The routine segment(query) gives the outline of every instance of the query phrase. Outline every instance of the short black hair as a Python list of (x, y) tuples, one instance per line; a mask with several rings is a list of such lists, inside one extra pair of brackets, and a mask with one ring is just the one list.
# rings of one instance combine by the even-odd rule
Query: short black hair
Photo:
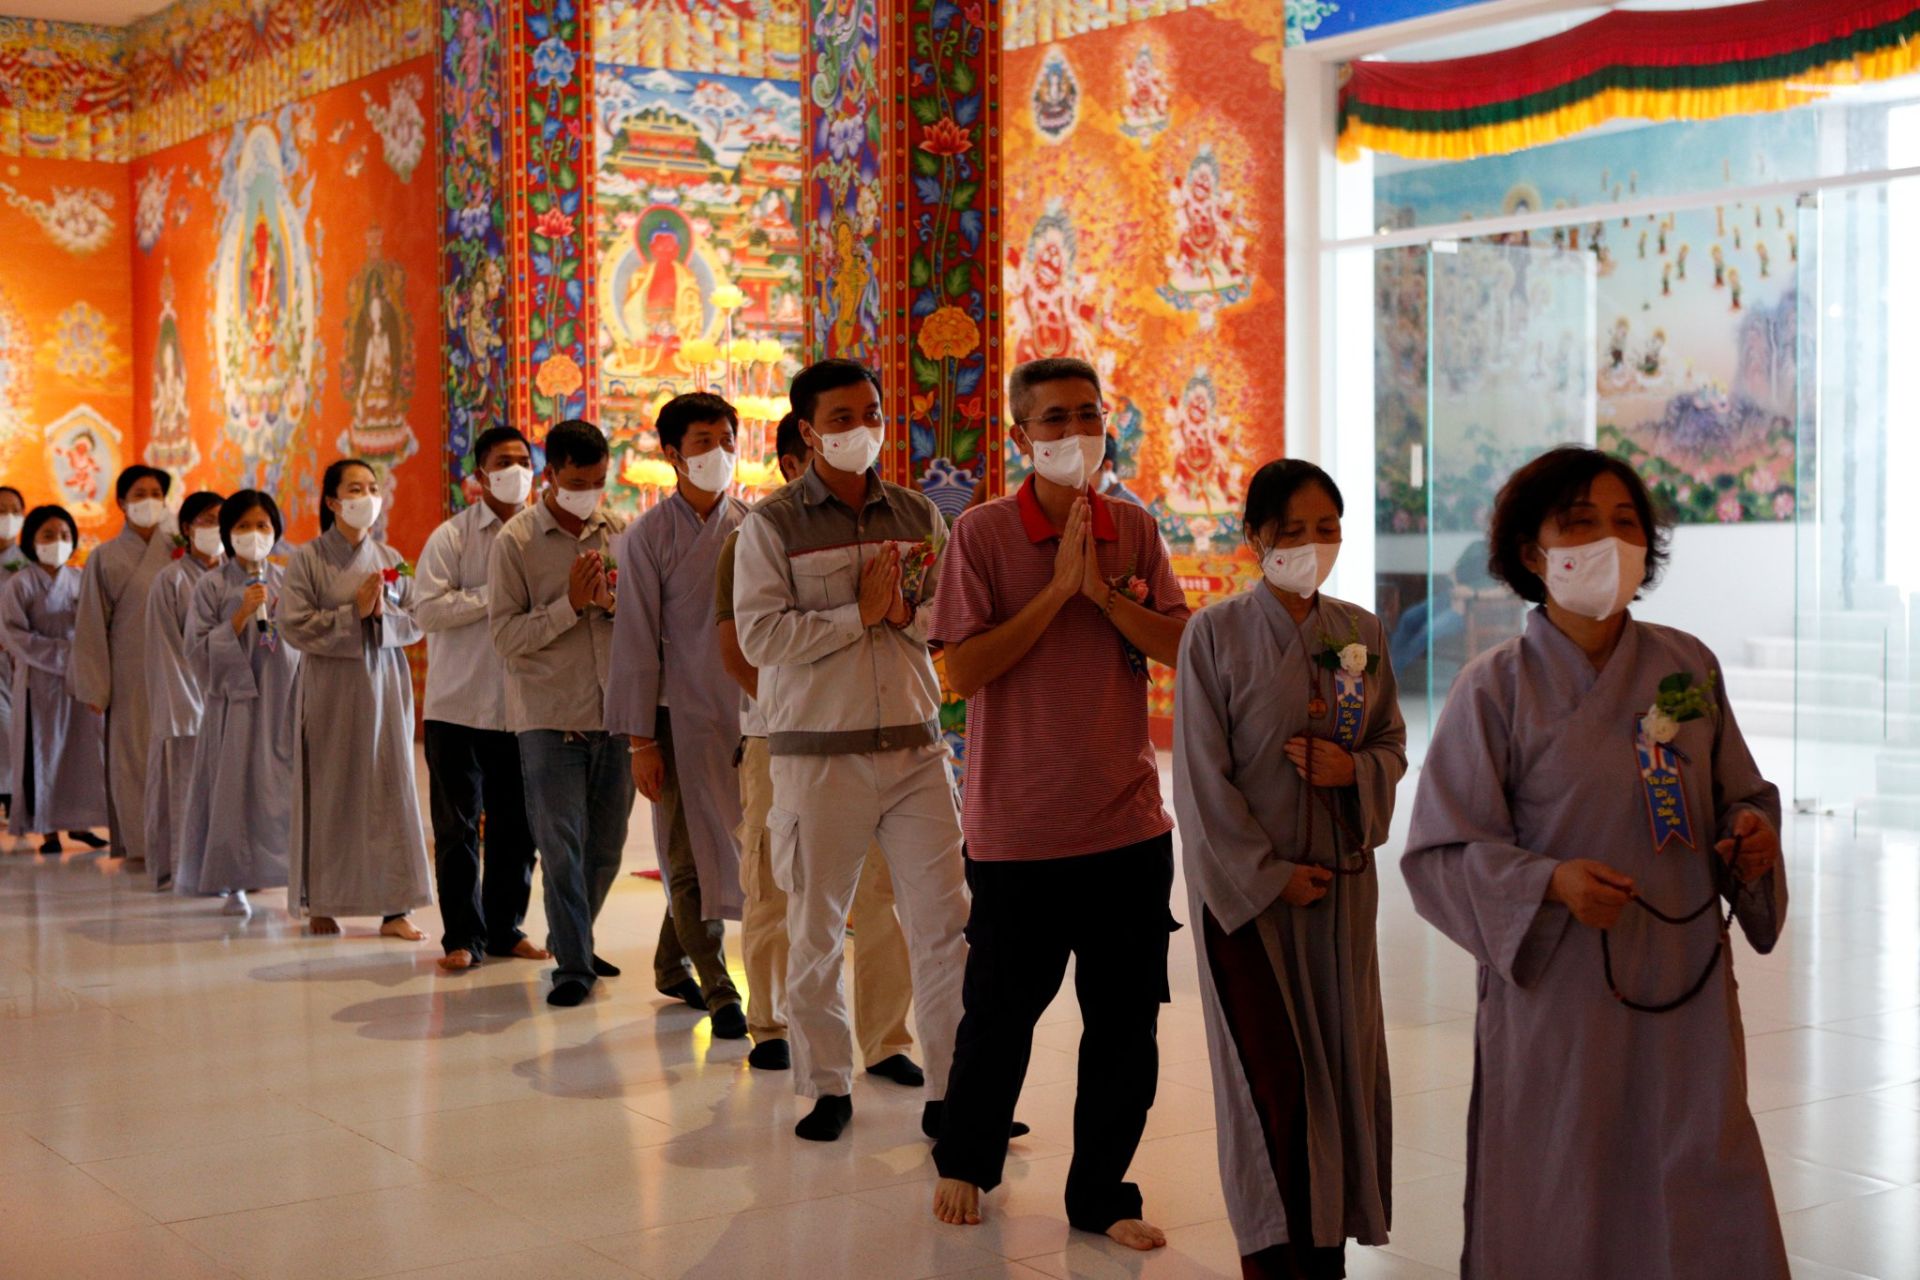
[(1539, 531), (1546, 521), (1563, 516), (1589, 493), (1593, 482), (1605, 473), (1616, 476), (1626, 488), (1648, 539), (1645, 585), (1655, 585), (1669, 554), (1669, 529), (1643, 480), (1626, 461), (1600, 450), (1577, 446), (1562, 446), (1543, 453), (1511, 474), (1496, 497), (1488, 534), (1488, 566), (1491, 574), (1528, 602), (1544, 604), (1548, 594), (1545, 582), (1526, 565), (1524, 552), (1537, 544)]
[(800, 420), (811, 423), (820, 395), (864, 382), (869, 383), (884, 396), (884, 389), (878, 374), (860, 362), (839, 358), (830, 358), (813, 363), (796, 373), (790, 383), (789, 400)]
[(25, 498), (23, 493), (18, 489), (11, 486), (0, 485), (0, 494), (10, 494), (20, 501), (23, 507), (25, 506)]
[(607, 437), (597, 425), (583, 419), (569, 419), (556, 424), (549, 429), (544, 444), (547, 466), (556, 472), (566, 466), (589, 467), (607, 459), (610, 453)]
[(379, 474), (370, 463), (358, 458), (338, 459), (328, 466), (323, 474), (322, 489), (322, 501), (320, 505), (319, 524), (322, 533), (331, 529), (335, 522), (334, 513), (326, 506), (325, 499), (336, 497), (345, 472), (352, 467), (360, 467), (366, 469), (378, 479)]
[(211, 491), (199, 491), (188, 496), (183, 502), (179, 512), (178, 525), (183, 533), (201, 516), (210, 508), (218, 508), (225, 500), (219, 493)]
[(1092, 383), (1097, 396), (1103, 394), (1100, 376), (1092, 364), (1084, 360), (1071, 357), (1048, 357), (1016, 365), (1009, 377), (1009, 401), (1016, 421), (1027, 418), (1033, 389), (1045, 384), (1069, 380), (1084, 380)]
[(1299, 458), (1282, 458), (1267, 463), (1257, 471), (1247, 488), (1243, 519), (1244, 536), (1250, 540), (1273, 522), (1284, 520), (1293, 497), (1305, 486), (1314, 485), (1321, 487), (1333, 501), (1337, 513), (1344, 516), (1344, 499), (1338, 486), (1326, 471), (1314, 463)]
[(1117, 437), (1111, 433), (1106, 433), (1104, 440), (1104, 447), (1103, 464), (1112, 464), (1117, 467), (1119, 460), (1119, 443)]
[(656, 433), (663, 448), (681, 449), (686, 435), (694, 424), (724, 421), (737, 432), (739, 420), (736, 408), (723, 397), (709, 392), (693, 392), (676, 396), (663, 405), (656, 420)]
[(800, 429), (800, 414), (790, 410), (779, 422), (776, 429), (776, 459), (792, 458), (804, 464), (808, 461), (811, 451)]
[(55, 520), (63, 522), (67, 527), (71, 539), (77, 548), (79, 538), (77, 525), (73, 517), (64, 507), (49, 504), (37, 507), (25, 517), (20, 546), (30, 554), (36, 543), (38, 533), (45, 524)]
[(161, 488), (163, 498), (171, 493), (172, 477), (168, 472), (142, 464), (134, 464), (122, 469), (116, 481), (115, 491), (117, 500), (124, 503), (128, 494), (140, 480), (150, 478), (157, 480)]
[(223, 543), (229, 555), (234, 554), (232, 539), (234, 529), (242, 519), (256, 509), (264, 511), (273, 525), (276, 544), (284, 537), (284, 520), (275, 500), (265, 491), (249, 489), (237, 492), (227, 499), (221, 507), (220, 530)]
[(491, 451), (502, 444), (517, 442), (531, 450), (531, 444), (522, 432), (511, 426), (495, 426), (483, 432), (474, 443), (472, 454), (474, 471), (478, 472), (485, 464)]

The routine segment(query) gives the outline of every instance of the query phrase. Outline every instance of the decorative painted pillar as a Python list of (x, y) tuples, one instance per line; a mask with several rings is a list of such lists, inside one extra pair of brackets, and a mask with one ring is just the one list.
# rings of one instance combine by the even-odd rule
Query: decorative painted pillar
[(576, 0), (505, 0), (506, 99), (508, 103), (505, 213), (511, 322), (507, 336), (508, 420), (537, 441), (551, 424), (573, 417), (593, 418), (597, 401), (595, 366), (597, 325), (588, 283), (592, 278), (592, 164), (590, 127), (593, 63), (591, 28)]
[(805, 201), (808, 296), (814, 301), (810, 356), (849, 356), (874, 366), (882, 376), (890, 439), (883, 465), (890, 478), (922, 487), (951, 520), (964, 509), (980, 483), (993, 495), (1003, 490), (999, 108), (1001, 48), (996, 0), (812, 0), (803, 103), (810, 149)]

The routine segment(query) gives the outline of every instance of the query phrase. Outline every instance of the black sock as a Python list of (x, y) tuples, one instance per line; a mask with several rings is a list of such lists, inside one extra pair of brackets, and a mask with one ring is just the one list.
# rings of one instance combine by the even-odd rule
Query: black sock
[(770, 1071), (787, 1070), (791, 1068), (791, 1050), (785, 1039), (771, 1039), (756, 1044), (748, 1055), (748, 1063), (751, 1068)]
[(808, 1141), (829, 1142), (837, 1140), (850, 1122), (853, 1110), (850, 1095), (825, 1095), (818, 1099), (809, 1115), (801, 1120), (795, 1127), (795, 1135)]
[(706, 1011), (708, 1007), (703, 994), (697, 983), (691, 979), (685, 979), (669, 987), (661, 989), (661, 994), (683, 1002), (689, 1007), (701, 1011)]
[(867, 1068), (867, 1074), (887, 1079), (906, 1087), (923, 1087), (925, 1083), (924, 1071), (905, 1054), (895, 1054)]
[(582, 982), (575, 980), (568, 980), (556, 984), (547, 996), (547, 1003), (559, 1007), (575, 1007), (582, 1003), (589, 995), (589, 988)]
[(621, 969), (595, 954), (591, 960), (591, 967), (597, 976), (605, 978), (621, 977)]

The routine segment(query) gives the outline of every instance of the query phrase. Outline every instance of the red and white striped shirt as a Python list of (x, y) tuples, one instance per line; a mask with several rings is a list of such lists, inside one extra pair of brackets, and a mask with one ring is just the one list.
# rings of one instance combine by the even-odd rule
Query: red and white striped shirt
[[(1160, 798), (1157, 763), (1148, 733), (1147, 678), (1132, 668), (1125, 639), (1094, 602), (1078, 594), (1062, 608), (1022, 660), (969, 699), (963, 824), (970, 857), (985, 861), (1052, 859), (1120, 849), (1168, 832), (1173, 824)], [(1016, 496), (992, 501), (965, 513), (955, 525), (943, 555), (929, 636), (950, 647), (1004, 624), (1041, 593), (1052, 579), (1060, 539), (1027, 480)], [(1092, 528), (1102, 572), (1110, 582), (1138, 577), (1147, 585), (1145, 605), (1166, 616), (1187, 617), (1189, 612), (1156, 523), (1146, 509), (1091, 494)]]

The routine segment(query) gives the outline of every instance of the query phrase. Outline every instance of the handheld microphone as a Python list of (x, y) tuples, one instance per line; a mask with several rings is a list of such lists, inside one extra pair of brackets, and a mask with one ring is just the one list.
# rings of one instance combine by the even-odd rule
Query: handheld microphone
[[(269, 626), (267, 605), (264, 601), (258, 608), (255, 619), (256, 630), (263, 633), (267, 631)], [(251, 577), (251, 583), (265, 586), (268, 581), (263, 564), (258, 571)]]

